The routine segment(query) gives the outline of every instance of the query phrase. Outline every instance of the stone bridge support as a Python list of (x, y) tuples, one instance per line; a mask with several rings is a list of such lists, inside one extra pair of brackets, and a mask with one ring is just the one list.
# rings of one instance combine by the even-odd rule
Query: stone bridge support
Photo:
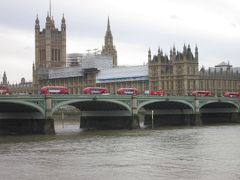
[(52, 116), (52, 101), (51, 97), (47, 96), (45, 96), (45, 116), (43, 128), (43, 133), (46, 134), (55, 134), (54, 121), (53, 117)]
[(194, 120), (193, 124), (198, 126), (202, 125), (202, 121), (200, 111), (200, 107), (199, 100), (197, 99), (195, 99), (195, 107), (193, 115), (193, 122)]
[(137, 112), (137, 99), (132, 96), (132, 122), (130, 127), (132, 128), (130, 129), (135, 129), (140, 128), (140, 125), (139, 116)]
[(232, 113), (231, 116), (231, 122), (236, 123), (240, 123), (240, 113), (238, 112), (234, 113)]

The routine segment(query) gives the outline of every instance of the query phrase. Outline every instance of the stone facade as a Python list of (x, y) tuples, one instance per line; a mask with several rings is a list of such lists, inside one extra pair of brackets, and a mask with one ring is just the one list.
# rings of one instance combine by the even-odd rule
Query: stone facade
[(198, 47), (195, 48), (195, 55), (194, 57), (189, 44), (187, 48), (184, 44), (183, 52), (176, 51), (175, 46), (170, 51), (170, 56), (164, 55), (163, 54), (162, 50), (158, 49), (158, 54), (152, 57), (150, 49), (149, 48), (148, 55), (148, 70), (149, 86), (150, 90), (163, 90), (169, 95), (187, 95), (193, 90), (198, 89), (198, 81), (199, 77), (198, 66)]
[(202, 90), (207, 90), (211, 91), (212, 94), (216, 96), (222, 96), (225, 91), (235, 92), (239, 92), (240, 90), (240, 67), (232, 67), (229, 63), (223, 62), (213, 67), (209, 67), (211, 68), (205, 69), (203, 66), (200, 70), (199, 75), (200, 73), (199, 84), (199, 89)]
[(61, 24), (61, 30), (58, 30), (55, 26), (54, 19), (47, 15), (46, 20), (45, 28), (41, 31), (38, 17), (36, 18), (35, 23), (35, 62), (33, 65), (33, 87), (35, 92), (37, 92), (44, 83), (41, 83), (42, 80), (46, 79), (46, 74), (45, 74), (48, 70), (48, 69), (61, 67), (65, 67), (66, 65), (66, 25), (64, 16), (62, 17)]

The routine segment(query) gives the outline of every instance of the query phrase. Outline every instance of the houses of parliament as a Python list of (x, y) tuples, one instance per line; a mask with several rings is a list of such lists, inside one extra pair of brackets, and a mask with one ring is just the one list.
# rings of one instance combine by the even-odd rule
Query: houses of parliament
[(4, 72), (1, 84), (9, 87), (14, 94), (38, 94), (41, 87), (48, 85), (61, 85), (66, 86), (71, 94), (81, 94), (84, 87), (92, 86), (105, 87), (109, 89), (110, 93), (115, 94), (118, 88), (123, 87), (134, 87), (138, 89), (142, 95), (145, 90), (164, 90), (169, 95), (188, 95), (194, 90), (209, 90), (213, 94), (220, 97), (226, 91), (240, 91), (240, 67), (232, 67), (229, 62), (222, 62), (214, 67), (206, 69), (202, 66), (199, 70), (199, 55), (198, 46), (194, 47), (194, 53), (189, 45), (184, 44), (182, 50), (177, 50), (174, 45), (170, 50), (169, 55), (164, 54), (160, 48), (155, 54), (149, 49), (146, 53), (146, 64), (137, 66), (118, 66), (117, 55), (117, 50), (113, 43), (113, 36), (111, 30), (109, 17), (107, 21), (107, 27), (102, 48), (101, 53), (76, 53), (66, 54), (66, 21), (63, 15), (60, 29), (55, 27), (54, 19), (48, 14), (46, 18), (45, 27), (41, 29), (38, 17), (36, 17), (35, 24), (35, 61), (32, 66), (32, 82), (25, 82), (24, 77), (19, 84), (8, 84), (6, 72)]

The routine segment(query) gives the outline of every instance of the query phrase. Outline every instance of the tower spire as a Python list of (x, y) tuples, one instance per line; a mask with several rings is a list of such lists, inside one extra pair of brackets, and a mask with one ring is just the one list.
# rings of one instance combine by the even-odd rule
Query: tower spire
[(107, 30), (105, 36), (105, 43), (102, 49), (102, 53), (100, 54), (110, 56), (113, 58), (113, 65), (116, 66), (117, 64), (117, 52), (114, 45), (113, 44), (113, 38), (110, 28), (110, 22), (109, 17), (108, 15), (107, 26)]
[(107, 31), (110, 31), (110, 25), (109, 16), (108, 16), (107, 29)]
[(50, 18), (51, 16), (51, 0), (49, 0), (49, 8)]

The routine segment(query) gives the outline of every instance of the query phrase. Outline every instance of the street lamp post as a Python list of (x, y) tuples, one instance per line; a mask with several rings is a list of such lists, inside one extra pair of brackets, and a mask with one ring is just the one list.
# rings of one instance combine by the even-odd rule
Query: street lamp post
[(154, 111), (152, 109), (151, 113), (152, 111), (152, 117), (151, 115), (152, 119), (152, 130), (154, 127), (154, 121), (153, 114), (154, 116)]

